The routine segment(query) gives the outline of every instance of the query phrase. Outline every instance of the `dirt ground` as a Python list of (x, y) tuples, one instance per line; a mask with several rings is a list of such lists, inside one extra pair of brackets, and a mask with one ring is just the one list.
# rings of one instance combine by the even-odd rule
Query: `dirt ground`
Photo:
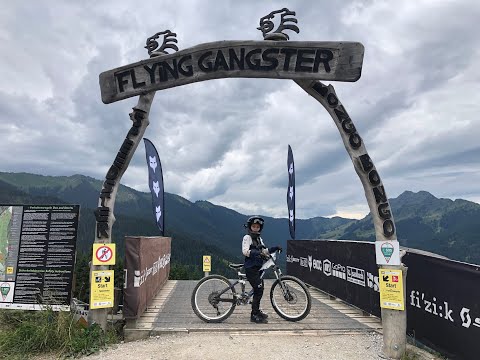
[[(386, 359), (381, 356), (382, 336), (374, 331), (368, 333), (327, 333), (319, 335), (315, 334), (275, 333), (259, 333), (230, 334), (226, 332), (216, 333), (195, 332), (166, 334), (139, 341), (117, 344), (89, 356), (80, 357), (84, 360), (156, 359), (163, 360), (197, 359), (208, 360), (230, 359), (235, 360), (273, 360), (284, 359), (355, 360)], [(437, 356), (407, 344), (407, 352), (405, 360), (444, 360), (447, 358)], [(33, 360), (42, 360), (59, 359), (64, 358), (54, 354), (45, 354), (32, 357)]]
[(382, 336), (374, 332), (361, 334), (301, 335), (293, 334), (259, 334), (194, 333), (168, 334), (154, 337), (147, 340), (120, 344), (109, 349), (81, 359), (98, 360), (116, 360), (124, 358), (145, 359), (201, 359), (206, 360), (231, 359), (235, 360), (248, 359), (276, 360), (281, 359), (338, 359), (353, 360), (380, 359)]

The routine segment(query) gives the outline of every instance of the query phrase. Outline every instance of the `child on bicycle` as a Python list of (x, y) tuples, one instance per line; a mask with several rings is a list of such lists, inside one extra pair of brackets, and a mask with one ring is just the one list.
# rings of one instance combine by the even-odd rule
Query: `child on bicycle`
[(247, 229), (247, 235), (243, 236), (242, 247), (242, 252), (245, 257), (244, 265), (246, 276), (253, 289), (253, 295), (251, 317), (251, 321), (257, 323), (267, 323), (268, 315), (261, 310), (260, 309), (260, 303), (264, 290), (264, 284), (261, 278), (262, 272), (260, 269), (265, 261), (271, 253), (282, 249), (278, 246), (266, 248), (260, 235), (264, 224), (264, 219), (259, 216), (252, 216), (248, 218), (246, 225), (244, 225)]

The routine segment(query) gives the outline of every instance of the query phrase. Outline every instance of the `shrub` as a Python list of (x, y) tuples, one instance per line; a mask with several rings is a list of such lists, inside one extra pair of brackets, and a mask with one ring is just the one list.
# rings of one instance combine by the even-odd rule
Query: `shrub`
[(0, 356), (11, 359), (28, 357), (35, 354), (54, 352), (60, 356), (73, 356), (93, 353), (109, 344), (117, 342), (118, 337), (114, 329), (108, 329), (106, 333), (97, 325), (85, 328), (77, 324), (72, 313), (68, 312), (55, 312), (50, 309), (40, 311), (0, 310)]

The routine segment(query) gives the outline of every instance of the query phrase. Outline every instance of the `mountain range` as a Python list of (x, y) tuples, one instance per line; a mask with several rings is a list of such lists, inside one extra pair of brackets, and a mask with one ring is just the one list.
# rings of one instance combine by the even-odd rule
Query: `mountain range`
[[(480, 243), (476, 230), (480, 217), (480, 204), (460, 199), (454, 200), (438, 198), (425, 191), (416, 192), (406, 191), (396, 198), (389, 199), (397, 230), (397, 235), (400, 245), (436, 253), (458, 261), (480, 264)], [(172, 264), (178, 263), (190, 266), (192, 270), (200, 274), (202, 255), (212, 254), (212, 272), (225, 272), (227, 262), (241, 262), (241, 240), (246, 231), (243, 226), (248, 216), (227, 208), (204, 201), (192, 202), (178, 195), (165, 193), (165, 220), (166, 236), (172, 236)], [(81, 175), (65, 176), (47, 176), (25, 173), (0, 173), (0, 204), (79, 204), (81, 208), (79, 226), (77, 248), (80, 253), (89, 253), (96, 229), (94, 211), (98, 205), (98, 197), (104, 181)], [(124, 236), (158, 236), (159, 232), (153, 219), (150, 193), (141, 192), (120, 184), (114, 208), (116, 220), (113, 226), (112, 240), (117, 244), (118, 256), (123, 257)], [(337, 217), (330, 218), (320, 217), (296, 220), (296, 239), (339, 239), (375, 241), (375, 236), (371, 215), (360, 220)], [(279, 245), (285, 248), (289, 238), (288, 222), (287, 218), (274, 218), (265, 216), (265, 227), (262, 235), (268, 246)]]

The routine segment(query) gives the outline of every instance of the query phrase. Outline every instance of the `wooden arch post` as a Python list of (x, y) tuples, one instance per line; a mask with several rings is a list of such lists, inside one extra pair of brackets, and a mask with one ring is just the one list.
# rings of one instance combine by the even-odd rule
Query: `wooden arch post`
[[(120, 181), (131, 160), (136, 149), (142, 138), (149, 123), (148, 117), (155, 92), (151, 92), (144, 95), (140, 95), (138, 102), (130, 116), (133, 124), (126, 137), (112, 165), (107, 173), (100, 196), (97, 209), (95, 210), (96, 224), (95, 243), (103, 243), (107, 244), (112, 242), (112, 228), (115, 221), (114, 210), (115, 201)], [(88, 317), (89, 325), (96, 323), (104, 330), (106, 330), (108, 308), (103, 308), (99, 309), (90, 309)], [(108, 270), (110, 266), (102, 265), (91, 265), (91, 271), (102, 270)]]
[[(329, 113), (338, 129), (345, 147), (351, 159), (357, 174), (361, 180), (374, 224), (376, 241), (383, 241), (388, 240), (397, 241), (395, 224), (388, 199), (381, 179), (366, 149), (362, 139), (359, 135), (351, 119), (338, 98), (332, 85), (327, 86), (319, 81), (297, 80), (296, 83), (305, 91), (319, 102)], [(383, 356), (394, 359), (400, 359), (406, 351), (406, 339), (407, 317), (406, 310), (401, 311), (391, 309), (381, 308), (383, 335)], [(404, 304), (406, 293), (406, 282), (407, 268), (402, 264), (388, 266), (388, 268), (402, 270), (403, 278), (403, 284)]]
[[(155, 96), (156, 91), (149, 91), (144, 93), (140, 94), (137, 105), (133, 108), (133, 112), (129, 114), (133, 123), (113, 163), (107, 173), (106, 178), (103, 184), (97, 208), (95, 211), (96, 225), (95, 243), (112, 243), (112, 228), (115, 221), (114, 210), (115, 201), (120, 181), (130, 162), (136, 149), (143, 138), (146, 129), (149, 124), (149, 114), (153, 100)], [(158, 33), (147, 39), (146, 47), (151, 58), (156, 58), (168, 54), (165, 49), (169, 48), (177, 51), (178, 47), (171, 42), (177, 42), (176, 35), (169, 30)], [(108, 308), (101, 309), (90, 309), (88, 319), (89, 325), (96, 323), (104, 330), (106, 329)], [(91, 272), (97, 270), (108, 270), (109, 266), (101, 265), (91, 265)], [(163, 34), (163, 44), (159, 47), (157, 40)]]
[[(367, 151), (363, 142), (346, 110), (338, 98), (332, 85), (327, 86), (317, 80), (297, 80), (295, 82), (305, 91), (319, 102), (329, 113), (338, 129), (345, 147), (351, 159), (357, 174), (361, 180), (375, 229), (376, 241), (397, 241), (395, 224), (389, 202), (381, 179)], [(383, 356), (394, 359), (400, 359), (406, 351), (406, 335), (407, 319), (406, 310), (401, 311), (381, 308), (383, 335)], [(290, 38), (281, 31), (287, 29), (299, 32), (298, 26), (291, 24), (285, 24), (285, 19), (289, 22), (297, 22), (295, 18), (287, 18), (287, 16), (294, 16), (295, 12), (283, 9), (272, 13), (260, 19), (260, 25), (258, 29), (262, 31), (265, 40), (276, 41), (285, 41)], [(403, 295), (405, 304), (406, 290), (406, 280), (407, 268), (403, 264), (399, 265), (390, 265), (389, 268), (402, 270), (403, 278)], [(280, 12), (282, 21), (276, 31), (269, 33), (272, 28), (272, 19)], [(306, 58), (305, 63), (311, 60)]]

